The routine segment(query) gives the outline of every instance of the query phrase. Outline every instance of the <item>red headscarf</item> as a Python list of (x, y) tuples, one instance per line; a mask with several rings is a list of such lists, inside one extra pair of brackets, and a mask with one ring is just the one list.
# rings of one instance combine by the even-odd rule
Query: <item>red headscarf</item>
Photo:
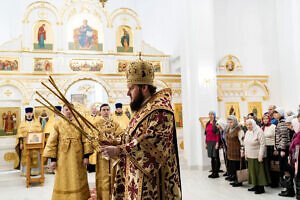
[(262, 129), (264, 132), (265, 127), (267, 127), (271, 125), (271, 116), (267, 113), (265, 114), (264, 114), (263, 118), (266, 117), (268, 117), (268, 122), (266, 125), (263, 120), (263, 123)]

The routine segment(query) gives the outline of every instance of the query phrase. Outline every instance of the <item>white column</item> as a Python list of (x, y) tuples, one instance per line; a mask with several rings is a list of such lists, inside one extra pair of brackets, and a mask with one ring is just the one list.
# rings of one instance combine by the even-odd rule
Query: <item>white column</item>
[(279, 66), (280, 79), (276, 81), (280, 82), (280, 88), (276, 88), (280, 91), (280, 95), (282, 106), (286, 111), (291, 110), (296, 111), (299, 103), (300, 95), (297, 89), (299, 82), (299, 78), (300, 70), (299, 66), (300, 62), (299, 58), (300, 48), (300, 41), (299, 37), (300, 31), (300, 24), (299, 15), (298, 11), (300, 7), (299, 1), (295, 0), (289, 1), (277, 1), (277, 22), (278, 44)]
[(213, 1), (209, 0), (198, 0), (196, 1), (186, 1), (183, 16), (185, 16), (183, 23), (182, 31), (183, 39), (184, 37), (182, 52), (183, 57), (182, 62), (182, 86), (183, 110), (184, 154), (189, 166), (197, 166), (204, 167), (208, 165), (208, 161), (204, 144), (205, 139), (204, 135), (204, 131), (199, 122), (199, 117), (207, 117), (210, 110), (218, 111), (217, 104), (216, 73), (216, 66), (214, 52), (214, 12)]

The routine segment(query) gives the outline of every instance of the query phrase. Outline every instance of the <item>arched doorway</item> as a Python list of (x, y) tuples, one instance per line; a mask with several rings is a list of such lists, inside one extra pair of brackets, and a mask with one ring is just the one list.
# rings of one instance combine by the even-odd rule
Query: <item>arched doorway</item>
[(0, 152), (0, 172), (9, 171), (14, 170), (14, 161), (16, 161), (15, 146), (15, 140), (16, 142), (15, 136), (20, 122), (22, 118), (21, 113), (22, 102), (25, 98), (22, 92), (19, 88), (14, 85), (10, 84), (4, 84), (0, 86), (0, 141), (1, 145)]
[(81, 104), (88, 108), (89, 108), (96, 102), (100, 102), (107, 103), (108, 101), (108, 95), (106, 89), (98, 82), (94, 80), (80, 80), (72, 83), (68, 88), (66, 92), (66, 97), (69, 101), (74, 102), (80, 103)]

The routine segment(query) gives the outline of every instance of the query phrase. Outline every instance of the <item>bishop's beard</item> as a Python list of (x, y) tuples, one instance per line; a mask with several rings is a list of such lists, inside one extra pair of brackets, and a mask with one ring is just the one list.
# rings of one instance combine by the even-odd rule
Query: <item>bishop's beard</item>
[(139, 92), (135, 99), (130, 103), (131, 110), (134, 111), (138, 111), (141, 107), (142, 104), (144, 100), (144, 97), (141, 91), (141, 89), (139, 89)]

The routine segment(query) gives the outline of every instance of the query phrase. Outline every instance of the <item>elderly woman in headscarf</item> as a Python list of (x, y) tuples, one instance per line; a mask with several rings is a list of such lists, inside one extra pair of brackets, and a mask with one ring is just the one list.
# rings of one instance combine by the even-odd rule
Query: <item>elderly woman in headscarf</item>
[[(275, 131), (276, 125), (272, 124), (271, 121), (271, 115), (270, 117), (269, 113), (265, 113), (262, 120), (262, 129), (264, 133), (265, 139), (265, 143), (267, 151), (267, 157), (266, 157), (269, 167), (271, 167), (271, 163), (279, 159), (277, 158), (279, 157), (274, 155), (275, 137)], [(278, 187), (280, 174), (279, 173), (274, 171), (270, 171), (271, 179), (271, 187), (274, 188)]]
[(242, 186), (242, 183), (238, 183), (236, 175), (236, 171), (240, 169), (240, 165), (242, 161), (242, 157), (244, 157), (244, 146), (243, 142), (244, 138), (244, 132), (239, 124), (239, 123), (236, 117), (232, 115), (230, 115), (227, 120), (228, 125), (228, 129), (226, 133), (227, 154), (228, 162), (229, 176), (225, 180), (234, 181), (230, 184), (234, 187), (237, 187)]
[(216, 116), (215, 112), (211, 111), (210, 113), (209, 111), (209, 120), (206, 125), (205, 130), (205, 136), (206, 134), (205, 142), (208, 155), (209, 158), (211, 158), (211, 162), (212, 172), (213, 173), (208, 176), (210, 178), (218, 178), (219, 176), (218, 172), (219, 172), (220, 165), (219, 150), (219, 146), (220, 136), (219, 131), (216, 125)]
[(221, 119), (219, 120), (218, 120), (216, 125), (217, 125), (218, 128), (220, 133), (221, 145), (223, 151), (223, 155), (226, 169), (226, 171), (224, 175), (224, 176), (228, 176), (228, 164), (227, 155), (226, 150), (227, 152), (226, 137), (226, 132), (228, 128), (227, 121), (225, 119)]
[(255, 191), (255, 194), (261, 194), (265, 192), (264, 187), (265, 186), (271, 183), (271, 180), (268, 168), (266, 157), (266, 152), (265, 139), (264, 134), (262, 130), (256, 123), (253, 119), (248, 119), (246, 122), (247, 130), (244, 141), (245, 149), (245, 158), (248, 162), (248, 183), (255, 186), (247, 190), (250, 191)]
[(287, 189), (278, 194), (281, 196), (288, 197), (294, 197), (295, 195), (293, 179), (293, 172), (291, 168), (288, 163), (288, 158), (290, 142), (288, 127), (286, 123), (284, 109), (283, 109), (279, 107), (275, 109), (274, 113), (274, 117), (277, 119), (278, 123), (275, 129), (275, 148), (274, 155), (278, 155), (279, 157), (280, 170), (284, 175), (284, 176), (281, 180), (281, 185)]
[(289, 149), (290, 159), (290, 164), (295, 173), (296, 192), (296, 199), (300, 199), (300, 176), (299, 169), (300, 161), (299, 163), (300, 155), (300, 116), (300, 112), (297, 117), (292, 120), (292, 125), (295, 132), (295, 136), (291, 144)]

